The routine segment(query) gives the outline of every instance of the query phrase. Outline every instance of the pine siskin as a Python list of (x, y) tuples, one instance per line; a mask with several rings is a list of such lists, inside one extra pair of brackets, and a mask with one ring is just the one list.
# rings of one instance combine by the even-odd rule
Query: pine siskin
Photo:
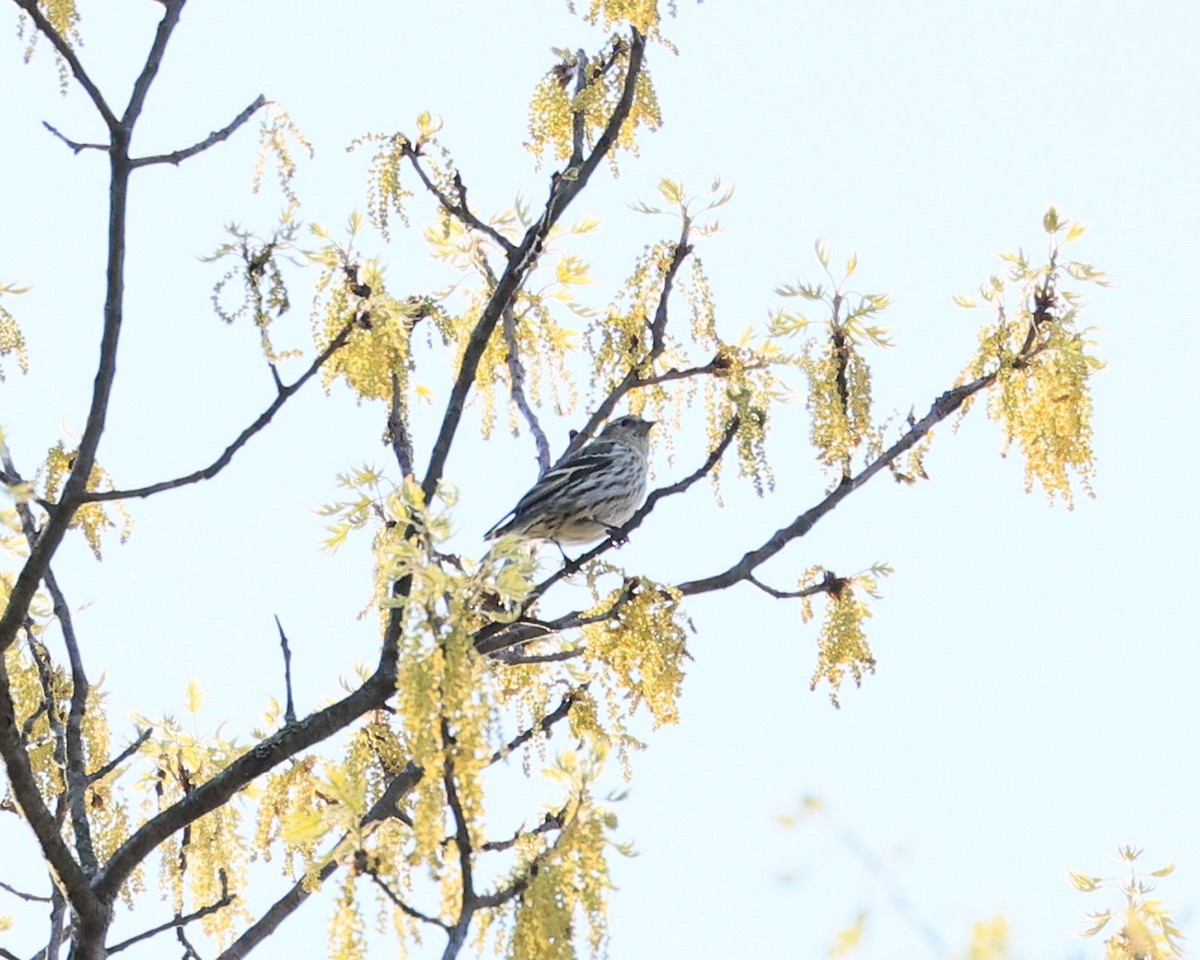
[(598, 436), (560, 464), (548, 470), (523, 497), (510, 513), (485, 534), (485, 539), (493, 539), (509, 534), (535, 539), (547, 539), (560, 543), (585, 543), (599, 540), (627, 522), (641, 505), (646, 490), (648, 467), (648, 435), (655, 422), (628, 415), (610, 422)]

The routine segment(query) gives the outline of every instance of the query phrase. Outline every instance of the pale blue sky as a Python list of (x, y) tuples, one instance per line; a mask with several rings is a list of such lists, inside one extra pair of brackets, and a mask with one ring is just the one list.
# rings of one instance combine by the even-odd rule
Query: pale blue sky
[[(823, 690), (808, 693), (818, 628), (800, 625), (798, 608), (747, 589), (689, 604), (698, 628), (678, 727), (652, 734), (619, 816), (642, 856), (616, 862), (611, 955), (624, 959), (818, 956), (859, 909), (870, 910), (864, 959), (931, 956), (859, 865), (815, 825), (784, 832), (775, 819), (813, 792), (885, 862), (896, 883), (954, 952), (964, 950), (970, 922), (1005, 912), (1021, 958), (1100, 956), (1100, 943), (1070, 940), (1080, 909), (1110, 905), (1066, 886), (1065, 866), (1106, 874), (1117, 842), (1145, 844), (1149, 866), (1180, 862), (1160, 895), (1193, 917), (1200, 900), (1200, 782), (1193, 744), (1200, 659), (1189, 566), (1197, 519), (1191, 394), (1200, 157), (1195, 6), (1099, 2), (691, 3), (665, 28), (681, 52), (651, 51), (666, 122), (615, 180), (600, 175), (572, 213), (602, 217), (600, 239), (579, 251), (597, 264), (592, 303), (604, 304), (643, 245), (672, 229), (627, 209), (668, 175), (697, 190), (717, 175), (737, 188), (720, 233), (701, 246), (724, 331), (765, 320), (777, 284), (818, 277), (813, 240), (860, 255), (856, 289), (893, 293), (885, 320), (898, 344), (875, 364), (879, 412), (924, 410), (962, 368), (982, 317), (950, 304), (999, 269), (998, 249), (1042, 249), (1041, 215), (1050, 203), (1091, 227), (1077, 253), (1112, 275), (1114, 287), (1086, 292), (1108, 369), (1095, 379), (1098, 500), (1080, 499), (1073, 513), (1023, 493), (1020, 461), (999, 459), (1000, 434), (977, 409), (960, 431), (938, 430), (926, 484), (902, 489), (881, 476), (768, 567), (779, 585), (816, 563), (847, 574), (882, 560), (897, 568), (868, 627), (879, 670), (832, 711)], [(135, 537), (98, 566), (74, 544), (58, 573), (79, 616), (93, 674), (108, 672), (118, 737), (132, 731), (123, 710), (179, 712), (186, 681), (195, 676), (211, 698), (203, 718), (246, 731), (279, 683), (272, 614), (290, 626), (300, 707), (317, 706), (375, 645), (374, 622), (354, 619), (369, 597), (363, 543), (329, 559), (316, 551), (323, 527), (310, 508), (333, 497), (333, 474), (366, 460), (384, 464), (381, 412), (335, 391), (305, 393), (217, 482), (133, 505)], [(521, 147), (529, 92), (559, 47), (596, 46), (599, 37), (558, 3), (339, 3), (334, 17), (315, 5), (219, 1), (188, 6), (140, 128), (139, 149), (151, 153), (191, 143), (226, 122), (261, 92), (285, 105), (319, 151), (298, 178), (305, 216), (334, 227), (365, 202), (365, 156), (342, 153), (356, 133), (411, 129), (420, 110), (437, 113), (475, 203), (485, 211), (544, 196), (546, 179)], [(218, 243), (224, 222), (266, 228), (278, 199), (248, 197), (255, 139), (252, 130), (181, 167), (144, 170), (133, 186), (128, 329), (102, 462), (126, 486), (206, 464), (271, 396), (249, 327), (226, 329), (207, 308), (216, 270), (195, 261)], [(0, 418), (19, 465), (29, 471), (63, 428), (80, 431), (98, 334), (105, 169), (99, 153), (74, 157), (39, 127), (44, 118), (78, 140), (99, 133), (78, 91), (60, 99), (47, 47), (28, 68), (10, 32), (1, 56), (0, 279), (36, 287), (11, 304), (29, 337), (33, 373), (22, 379), (7, 362)], [(731, 490), (724, 514), (711, 513), (703, 491), (688, 505), (668, 502), (619, 559), (677, 581), (721, 568), (820, 497), (824, 482), (810, 463), (800, 407), (782, 419), (770, 447), (780, 486), (764, 502)], [(467, 551), (533, 478), (529, 445), (499, 436), (481, 452), (453, 456), (448, 471), (461, 488), (458, 547)], [(104, 87), (128, 82), (160, 8), (84, 4), (84, 58)], [(442, 280), (411, 231), (387, 251), (396, 285), (424, 289)], [(303, 292), (282, 342), (307, 344)], [(296, 957), (295, 930), (259, 950), (263, 958)], [(327, 907), (309, 907), (303, 936), (322, 938)], [(416, 202), (414, 225), (428, 222), (430, 207)]]

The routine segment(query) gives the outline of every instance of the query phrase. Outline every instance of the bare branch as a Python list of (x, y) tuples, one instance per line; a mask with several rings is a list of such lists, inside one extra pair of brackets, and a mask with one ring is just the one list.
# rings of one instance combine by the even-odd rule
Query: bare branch
[(397, 908), (414, 919), (438, 927), (448, 934), (452, 931), (449, 925), (437, 918), (427, 915), (411, 906), (404, 901), (373, 871), (368, 871), (367, 875)]
[(754, 586), (770, 596), (777, 599), (802, 598), (824, 592), (829, 592), (831, 586), (825, 582), (815, 584), (803, 589), (792, 591), (785, 591), (774, 588), (760, 581), (753, 574), (749, 574), (745, 579)]
[(43, 855), (59, 879), (73, 907), (82, 918), (97, 921), (103, 916), (104, 910), (90, 884), (88, 877), (77, 862), (61, 836), (58, 823), (43, 801), (15, 722), (15, 708), (7, 671), (0, 668), (0, 754), (4, 758), (10, 791), (36, 838)]
[(291, 671), (291, 653), (287, 637), (278, 616), (275, 614), (275, 621), (279, 632), (284, 662), (286, 697), (286, 704), (284, 716), (285, 724), (291, 724), (296, 722), (296, 716), (293, 698)]
[(426, 501), (431, 502), (446, 465), (447, 459), (483, 354), (497, 324), (536, 261), (546, 236), (570, 203), (584, 187), (602, 160), (613, 147), (621, 128), (631, 111), (637, 80), (641, 72), (645, 43), (644, 37), (634, 28), (630, 47), (628, 68), (621, 96), (593, 150), (570, 180), (556, 174), (543, 217), (529, 228), (521, 244), (509, 254), (508, 264), (466, 345), (422, 486)]
[(94, 783), (100, 781), (113, 772), (123, 763), (135, 754), (153, 733), (153, 727), (140, 730), (136, 739), (121, 751), (118, 755), (88, 776), (88, 783)]
[[(227, 139), (238, 129), (248, 121), (253, 114), (266, 105), (267, 101), (263, 95), (259, 95), (256, 99), (228, 124), (219, 130), (213, 132), (206, 138), (189, 147), (166, 154), (130, 159), (131, 167), (136, 168), (156, 164), (168, 164), (177, 165), (183, 161), (202, 152)], [(53, 133), (58, 133), (51, 128)]]
[(484, 222), (471, 212), (466, 203), (466, 190), (457, 171), (455, 175), (455, 186), (459, 195), (456, 201), (447, 196), (431, 179), (419, 162), (420, 153), (418, 148), (406, 143), (403, 151), (425, 187), (438, 201), (445, 210), (468, 227), (484, 234), (497, 243), (509, 257), (518, 249), (515, 244), (492, 226)]
[(188, 924), (217, 912), (233, 903), (237, 898), (235, 894), (230, 894), (227, 890), (224, 871), (220, 871), (220, 875), (222, 883), (222, 897), (215, 902), (188, 915), (176, 917), (169, 921), (112, 946), (107, 948), (108, 954), (113, 954), (121, 951), (137, 943), (161, 933), (172, 929), (181, 928)]
[(42, 123), (43, 127), (69, 147), (76, 155), (85, 150), (95, 150), (104, 152), (108, 152), (110, 148), (109, 144), (88, 143), (73, 141), (48, 122), (44, 121)]
[(43, 896), (26, 893), (0, 880), (0, 888), (10, 894), (28, 902), (37, 902), (52, 903), (52, 898), (48, 896)]
[(506, 757), (541, 732), (548, 733), (556, 723), (567, 717), (572, 707), (585, 693), (589, 685), (585, 683), (573, 689), (564, 695), (557, 708), (523, 731), (494, 753), (487, 764), (495, 764)]
[(991, 385), (998, 374), (994, 372), (947, 391), (935, 400), (926, 416), (912, 425), (902, 437), (854, 477), (847, 477), (818, 504), (801, 514), (787, 526), (780, 529), (759, 547), (746, 553), (737, 563), (721, 573), (676, 585), (686, 596), (724, 589), (740, 581), (747, 580), (757, 567), (778, 553), (791, 541), (807, 534), (820, 519), (830, 512), (843, 500), (926, 436), (935, 425), (960, 408), (967, 399)]
[(177, 478), (127, 490), (95, 491), (87, 492), (80, 499), (82, 503), (147, 497), (157, 493), (213, 478), (231, 462), (235, 454), (251, 439), (268, 425), (282, 406), (310, 380), (333, 354), (344, 345), (356, 324), (356, 320), (350, 320), (296, 381), (283, 387), (272, 402), (257, 419), (241, 432), (235, 440), (208, 466)]
[(584, 652), (583, 648), (573, 648), (552, 653), (532, 655), (523, 655), (506, 650), (500, 651), (492, 656), (506, 664), (511, 665), (536, 664), (567, 661), (581, 656)]
[(87, 73), (69, 43), (53, 26), (39, 8), (37, 0), (13, 0), (33, 21), (38, 30), (49, 39), (56, 51), (67, 64), (73, 76), (87, 94), (110, 130), (115, 129), (119, 122), (102, 95)]
[(392, 392), (391, 403), (387, 425), (387, 438), (392, 448), (402, 475), (406, 477), (413, 475), (413, 455), (411, 439), (405, 423), (403, 405), (403, 394), (399, 377), (393, 372), (391, 379)]
[(539, 472), (543, 474), (550, 469), (550, 449), (546, 435), (526, 397), (524, 388), (525, 374), (524, 367), (521, 361), (517, 333), (517, 318), (510, 304), (504, 311), (503, 322), (503, 335), (508, 349), (506, 359), (510, 380), (510, 390), (512, 398), (528, 425), (535, 442)]
[(507, 850), (514, 846), (522, 837), (538, 835), (562, 829), (566, 819), (567, 807), (564, 807), (556, 813), (547, 812), (542, 822), (536, 827), (530, 830), (517, 830), (511, 839), (500, 841), (489, 841), (481, 845), (480, 850), (492, 852)]
[(177, 25), (186, 0), (158, 0), (164, 6), (164, 14), (158, 26), (155, 37), (143, 68), (135, 83), (121, 123), (127, 132), (131, 132), (142, 110), (150, 88), (160, 68), (165, 49), (173, 31)]
[(72, 690), (65, 733), (65, 767), (66, 789), (76, 847), (82, 867), (90, 875), (94, 875), (98, 865), (92, 842), (90, 824), (87, 816), (86, 793), (90, 781), (85, 770), (82, 724), (90, 687), (83, 664), (70, 609), (49, 565), (44, 577), (63, 636), (71, 669)]

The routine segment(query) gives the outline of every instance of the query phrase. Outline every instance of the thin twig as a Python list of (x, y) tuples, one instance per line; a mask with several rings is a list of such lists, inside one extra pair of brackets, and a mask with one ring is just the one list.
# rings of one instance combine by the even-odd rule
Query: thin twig
[(763, 583), (752, 574), (746, 576), (748, 582), (773, 598), (780, 599), (802, 598), (824, 592), (829, 592), (829, 583), (823, 582), (800, 590), (788, 591), (780, 590)]
[(339, 332), (324, 350), (313, 361), (305, 372), (296, 381), (280, 390), (272, 402), (256, 420), (243, 430), (233, 442), (208, 466), (174, 479), (125, 490), (93, 491), (85, 493), (81, 499), (82, 503), (147, 497), (157, 493), (213, 478), (232, 461), (235, 454), (256, 434), (267, 426), (281, 407), (313, 377), (333, 354), (344, 345), (356, 325), (356, 321), (350, 320)]
[(367, 875), (397, 908), (414, 919), (438, 927), (448, 934), (451, 930), (450, 926), (441, 920), (426, 914), (414, 908), (402, 899), (373, 871), (368, 871)]
[(217, 912), (235, 902), (237, 898), (236, 894), (228, 893), (225, 889), (224, 873), (221, 871), (223, 894), (220, 899), (209, 905), (185, 916), (177, 917), (108, 948), (107, 952), (111, 954), (119, 952), (139, 942), (171, 929), (179, 928)]
[(234, 132), (248, 121), (253, 114), (267, 104), (265, 96), (259, 95), (255, 100), (227, 125), (219, 130), (213, 132), (206, 138), (189, 147), (171, 153), (131, 159), (131, 167), (136, 168), (156, 164), (168, 164), (177, 165), (183, 161), (206, 150), (230, 137)]
[(28, 902), (37, 902), (52, 903), (52, 898), (48, 896), (43, 896), (26, 893), (0, 880), (0, 888), (10, 894)]
[[(651, 346), (645, 357), (632, 362), (624, 377), (599, 405), (583, 428), (574, 436), (559, 460), (559, 464), (582, 447), (595, 433), (600, 424), (609, 418), (622, 398), (632, 390), (692, 374), (665, 374), (658, 377), (641, 378), (637, 373), (638, 367), (651, 367), (666, 349), (665, 331), (669, 316), (668, 306), (676, 275), (693, 249), (688, 240), (691, 222), (685, 218), (669, 264), (664, 272), (662, 285), (655, 311), (655, 316), (650, 326)], [(709, 372), (704, 368), (697, 368), (697, 372)]]
[(557, 708), (520, 733), (493, 754), (488, 762), (489, 766), (502, 760), (531, 739), (540, 732), (548, 733), (554, 725), (566, 717), (574, 705), (587, 691), (589, 684), (584, 683), (565, 694)]
[(507, 348), (506, 362), (509, 371), (510, 391), (513, 401), (525, 419), (534, 438), (540, 475), (546, 473), (550, 467), (550, 450), (548, 440), (542, 427), (526, 396), (524, 387), (525, 373), (521, 360), (517, 332), (517, 318), (511, 304), (504, 311), (502, 331)]
[(564, 806), (558, 813), (546, 813), (542, 822), (536, 827), (530, 830), (517, 830), (511, 839), (500, 841), (489, 841), (482, 844), (479, 850), (491, 852), (503, 851), (512, 848), (521, 838), (529, 836), (535, 836), (562, 829), (567, 815), (568, 807)]
[(137, 738), (120, 752), (117, 756), (92, 773), (88, 775), (88, 783), (94, 783), (100, 781), (113, 772), (121, 764), (134, 755), (153, 733), (153, 727), (139, 730)]
[(492, 226), (482, 221), (467, 207), (465, 199), (465, 190), (457, 173), (455, 175), (459, 197), (457, 201), (452, 200), (433, 182), (419, 162), (420, 151), (408, 144), (403, 151), (425, 187), (438, 201), (445, 210), (465, 225), (484, 234), (501, 246), (506, 255), (512, 255), (517, 249), (515, 244)]
[(494, 658), (508, 665), (518, 665), (539, 664), (555, 662), (564, 662), (579, 657), (585, 652), (583, 648), (578, 647), (547, 654), (527, 655), (516, 654), (506, 650), (493, 654)]
[(47, 121), (42, 122), (43, 127), (69, 147), (76, 155), (85, 150), (95, 150), (104, 152), (108, 152), (110, 148), (109, 144), (87, 143), (74, 141), (62, 133)]
[(72, 679), (72, 689), (65, 732), (65, 769), (67, 792), (75, 841), (81, 865), (90, 876), (95, 874), (98, 864), (93, 845), (86, 804), (86, 793), (89, 782), (86, 772), (82, 728), (90, 686), (86, 674), (70, 611), (52, 569), (48, 565), (44, 580), (52, 599), (53, 608), (60, 625), (68, 655)]
[(275, 621), (279, 632), (284, 662), (286, 695), (286, 704), (284, 716), (285, 724), (292, 724), (296, 722), (296, 715), (294, 706), (291, 671), (291, 653), (288, 641), (278, 615), (275, 615)]
[(404, 417), (404, 398), (399, 377), (394, 372), (391, 377), (392, 395), (387, 427), (387, 436), (402, 475), (406, 477), (413, 475), (413, 454), (412, 445)]

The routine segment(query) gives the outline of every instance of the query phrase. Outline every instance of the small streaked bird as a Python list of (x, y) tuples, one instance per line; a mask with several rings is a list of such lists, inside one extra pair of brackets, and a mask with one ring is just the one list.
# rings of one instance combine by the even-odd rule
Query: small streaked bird
[(510, 513), (485, 534), (485, 540), (513, 534), (532, 539), (552, 540), (560, 544), (579, 544), (599, 540), (625, 524), (640, 507), (646, 492), (648, 467), (648, 435), (655, 422), (628, 414), (610, 422), (596, 438), (542, 476)]

